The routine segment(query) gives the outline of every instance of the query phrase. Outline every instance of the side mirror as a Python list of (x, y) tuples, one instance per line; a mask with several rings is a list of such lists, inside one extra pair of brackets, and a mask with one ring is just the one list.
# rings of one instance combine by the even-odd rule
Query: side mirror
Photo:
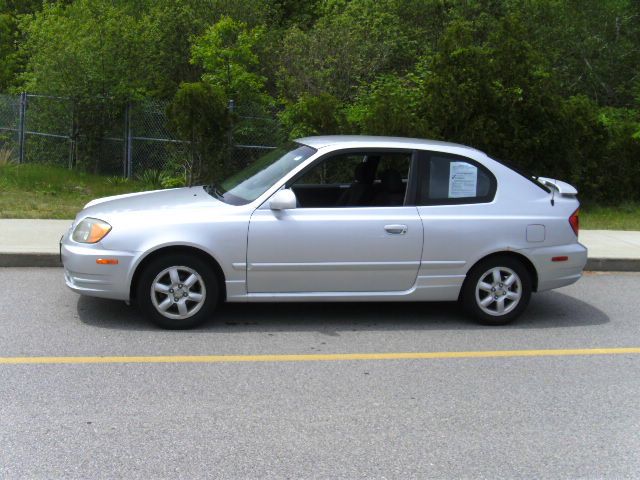
[(290, 189), (284, 189), (276, 192), (271, 198), (269, 205), (271, 209), (278, 211), (280, 210), (295, 209), (297, 205), (297, 199), (295, 193)]

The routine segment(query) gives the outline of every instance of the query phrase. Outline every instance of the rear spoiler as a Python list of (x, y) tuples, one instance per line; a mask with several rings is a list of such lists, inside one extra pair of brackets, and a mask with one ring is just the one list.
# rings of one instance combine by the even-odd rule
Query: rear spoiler
[(575, 197), (578, 193), (577, 189), (571, 185), (565, 182), (559, 180), (543, 177), (537, 177), (538, 182), (539, 182), (551, 189), (555, 190), (559, 195), (567, 197)]

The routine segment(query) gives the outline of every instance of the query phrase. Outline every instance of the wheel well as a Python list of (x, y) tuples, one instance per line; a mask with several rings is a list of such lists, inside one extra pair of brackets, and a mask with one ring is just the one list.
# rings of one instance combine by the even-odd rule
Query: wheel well
[[(521, 262), (525, 267), (531, 276), (532, 284), (532, 291), (537, 291), (538, 285), (538, 278), (537, 271), (535, 267), (531, 261), (525, 256), (516, 252), (510, 251), (501, 251), (486, 256), (478, 260), (468, 271), (469, 272), (475, 268), (479, 263), (489, 259), (500, 257), (506, 257), (515, 259)], [(463, 290), (461, 289), (461, 295)], [(467, 274), (468, 279), (468, 272)]]
[(136, 268), (130, 286), (130, 299), (134, 300), (136, 296), (137, 286), (141, 273), (148, 264), (158, 257), (169, 254), (181, 254), (194, 255), (211, 265), (215, 272), (219, 282), (220, 293), (222, 301), (226, 300), (226, 290), (225, 277), (222, 269), (217, 261), (210, 255), (206, 252), (195, 247), (183, 246), (167, 246), (154, 251), (145, 257)]

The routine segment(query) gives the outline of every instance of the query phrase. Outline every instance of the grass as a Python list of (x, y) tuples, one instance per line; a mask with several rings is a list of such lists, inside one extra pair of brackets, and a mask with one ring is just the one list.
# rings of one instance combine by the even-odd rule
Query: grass
[(627, 203), (617, 206), (593, 206), (581, 208), (580, 215), (580, 228), (594, 230), (631, 230), (640, 231), (640, 204), (636, 203)]
[(14, 154), (13, 149), (4, 146), (0, 146), (0, 166), (13, 164), (14, 162)]
[(0, 218), (34, 218), (57, 219), (73, 219), (77, 213), (89, 201), (95, 198), (153, 189), (151, 185), (142, 182), (90, 174), (53, 166), (29, 164), (19, 165), (6, 163), (0, 165)]
[[(95, 198), (160, 188), (147, 182), (88, 174), (58, 167), (32, 164), (16, 165), (9, 162), (0, 162), (0, 218), (39, 218), (72, 219), (87, 202)], [(640, 230), (640, 204), (628, 203), (618, 206), (593, 206), (581, 208), (580, 220), (582, 229)]]

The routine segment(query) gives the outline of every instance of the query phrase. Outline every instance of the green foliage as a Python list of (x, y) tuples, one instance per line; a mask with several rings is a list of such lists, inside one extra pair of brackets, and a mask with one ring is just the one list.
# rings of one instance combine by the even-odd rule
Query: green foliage
[(135, 180), (113, 183), (106, 177), (49, 165), (23, 164), (0, 166), (0, 218), (57, 218), (68, 219), (73, 218), (86, 203), (95, 198), (139, 191), (148, 190), (148, 186)]
[(280, 92), (289, 100), (295, 99), (304, 94), (316, 95), (328, 92), (341, 100), (351, 99), (360, 84), (368, 82), (383, 72), (403, 68), (411, 64), (411, 57), (415, 52), (415, 44), (408, 37), (400, 16), (395, 13), (400, 2), (395, 0), (354, 0), (345, 4), (343, 8), (338, 5), (328, 7), (333, 13), (320, 18), (311, 30), (304, 30), (295, 25), (285, 32), (280, 51), (279, 68), (276, 73)]
[(185, 165), (172, 165), (165, 175), (178, 180), (204, 175), (221, 177), (231, 167), (226, 143), (278, 130), (269, 122), (257, 123), (228, 114), (228, 100), (235, 100), (236, 114), (265, 117), (277, 107), (285, 138), (328, 133), (358, 133), (413, 136), (451, 140), (469, 144), (539, 174), (563, 178), (577, 185), (585, 203), (640, 199), (639, 171), (640, 123), (640, 3), (632, 0), (50, 0), (0, 0), (0, 90), (55, 94), (74, 98), (75, 135), (88, 139), (89, 170), (99, 171), (101, 143), (92, 140), (111, 135), (128, 102), (146, 96), (173, 100), (168, 113), (174, 130), (193, 145)]
[(498, 20), (484, 18), (482, 23), (463, 20), (453, 20), (443, 35), (440, 51), (423, 59), (424, 63), (416, 72), (424, 81), (422, 115), (438, 137), (473, 145), (501, 158), (516, 158), (525, 167), (540, 165), (540, 152), (552, 143), (550, 135), (557, 120), (556, 105), (559, 99), (544, 61), (523, 37), (524, 29), (518, 17), (510, 16)]
[(181, 176), (173, 176), (167, 173), (161, 178), (161, 188), (177, 188), (186, 186), (185, 178)]
[(118, 186), (127, 184), (129, 182), (129, 178), (128, 177), (116, 176), (111, 176), (106, 179), (106, 181), (109, 185)]
[(320, 7), (327, 0), (273, 0), (269, 3), (273, 6), (273, 15), (275, 20), (284, 25), (297, 25), (305, 27), (312, 25), (314, 20), (317, 16), (317, 12)]
[(13, 82), (16, 72), (16, 67), (15, 50), (13, 46), (15, 33), (14, 23), (9, 15), (0, 13), (0, 58), (2, 58), (2, 62), (0, 62), (0, 91), (6, 89)]
[(92, 97), (98, 95), (123, 99), (134, 98), (148, 94), (148, 78), (153, 77), (155, 63), (152, 54), (156, 43), (155, 32), (144, 18), (137, 18), (130, 9), (118, 6), (109, 0), (78, 0), (66, 6), (60, 3), (46, 4), (41, 12), (22, 19), (21, 27), (25, 34), (25, 40), (21, 47), (22, 53), (30, 59), (22, 77), (24, 90), (63, 95), (73, 97)]
[(316, 96), (304, 95), (298, 99), (298, 101), (287, 106), (280, 115), (280, 120), (292, 139), (307, 136), (321, 134), (336, 134), (341, 132), (341, 126), (344, 122), (340, 101), (330, 94), (324, 93)]
[(431, 136), (475, 146), (498, 158), (507, 160), (535, 174), (560, 178), (576, 183), (585, 197), (603, 200), (617, 195), (611, 182), (618, 183), (617, 174), (605, 173), (601, 168), (607, 157), (607, 136), (598, 117), (598, 105), (584, 96), (563, 98), (561, 85), (553, 75), (547, 59), (528, 42), (525, 21), (519, 15), (511, 14), (498, 18), (486, 16), (476, 22), (460, 19), (451, 22), (442, 37), (439, 51), (425, 58), (416, 68), (417, 87), (421, 94), (417, 103), (418, 118), (423, 119)]
[(23, 15), (32, 13), (39, 10), (47, 0), (0, 0), (0, 92), (8, 89), (14, 86), (17, 82), (17, 77), (24, 67), (23, 57), (19, 54), (17, 46), (22, 42), (21, 35), (18, 26), (19, 17)]
[(0, 146), (0, 166), (11, 165), (15, 163), (15, 157), (13, 149), (5, 146)]
[(135, 178), (136, 180), (147, 189), (158, 190), (156, 189), (173, 188), (185, 186), (185, 181), (184, 177), (176, 176), (172, 175), (169, 171), (154, 169), (150, 169), (143, 172)]
[(264, 92), (266, 79), (255, 71), (259, 61), (254, 49), (260, 40), (263, 33), (263, 27), (249, 28), (246, 23), (237, 21), (229, 17), (224, 17), (210, 27), (200, 36), (195, 39), (192, 49), (192, 62), (202, 67), (204, 71), (203, 80), (222, 89), (227, 97), (238, 102), (268, 103), (268, 97)]
[[(150, 169), (136, 176), (136, 182), (143, 187), (147, 189), (158, 189), (173, 188), (185, 186), (185, 177), (172, 175), (170, 171), (164, 170)], [(106, 178), (106, 183), (115, 188), (127, 187), (132, 182), (128, 177), (112, 176)]]
[(221, 89), (204, 82), (181, 83), (168, 110), (168, 114), (174, 128), (180, 137), (193, 141), (198, 141), (205, 139), (219, 140), (220, 135), (225, 131), (228, 123), (228, 114), (225, 94)]
[(635, 134), (640, 128), (640, 113), (636, 110), (607, 107), (600, 110), (598, 119), (605, 132), (604, 151), (600, 160), (593, 161), (593, 175), (600, 180), (598, 191), (593, 193), (590, 197), (595, 202), (615, 203), (639, 199), (640, 185), (640, 140)]
[(531, 41), (555, 68), (553, 73), (566, 95), (584, 94), (600, 105), (619, 106), (630, 106), (633, 101), (633, 81), (638, 78), (640, 55), (640, 3), (632, 0), (577, 0), (561, 1), (551, 0), (537, 1), (517, 0), (513, 6), (513, 10), (519, 10), (530, 26), (527, 33)]
[(202, 0), (189, 0), (177, 2), (173, 0), (157, 0), (147, 7), (147, 25), (153, 32), (154, 43), (152, 50), (148, 52), (155, 65), (150, 71), (151, 77), (147, 79), (149, 89), (154, 96), (170, 99), (175, 93), (181, 82), (193, 82), (198, 80), (202, 72), (199, 68), (190, 63), (191, 40), (193, 36), (201, 34), (214, 19), (212, 10), (204, 6)]
[(168, 109), (167, 113), (173, 128), (179, 136), (191, 142), (191, 157), (184, 166), (190, 184), (202, 174), (203, 167), (213, 168), (219, 159), (215, 155), (223, 141), (223, 137), (227, 130), (230, 120), (226, 102), (226, 96), (221, 87), (202, 82), (195, 83), (182, 83)]
[(150, 189), (154, 190), (162, 188), (163, 180), (165, 179), (165, 175), (162, 171), (155, 169), (149, 169), (136, 176), (136, 180)]
[(387, 74), (379, 77), (369, 85), (361, 87), (360, 91), (352, 104), (348, 106), (346, 116), (351, 130), (360, 133), (374, 135), (390, 135), (416, 137), (421, 136), (433, 136), (428, 129), (423, 119), (418, 114), (422, 99), (422, 79), (414, 74), (399, 77)]
[(609, 230), (629, 230), (640, 231), (640, 203), (636, 203), (624, 201), (614, 206), (604, 205), (583, 206), (580, 212), (580, 227), (586, 229)]

